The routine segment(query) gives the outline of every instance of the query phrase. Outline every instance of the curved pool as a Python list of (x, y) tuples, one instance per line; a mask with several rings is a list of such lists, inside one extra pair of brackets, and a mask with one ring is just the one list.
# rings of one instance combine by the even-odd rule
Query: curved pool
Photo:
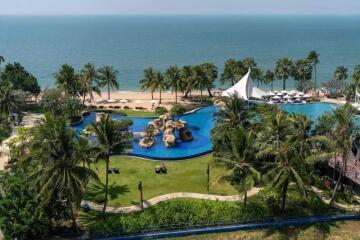
[[(208, 106), (191, 113), (175, 117), (175, 121), (180, 119), (186, 121), (190, 130), (193, 134), (193, 141), (185, 142), (177, 142), (175, 146), (171, 148), (166, 148), (162, 141), (162, 134), (156, 137), (156, 145), (149, 149), (141, 148), (138, 144), (139, 139), (134, 138), (132, 150), (127, 154), (129, 155), (141, 157), (158, 160), (175, 160), (191, 158), (212, 152), (211, 131), (215, 125), (213, 115), (218, 109), (214, 106)], [(302, 113), (308, 116), (310, 119), (315, 120), (321, 115), (336, 108), (337, 105), (325, 103), (311, 103), (309, 104), (285, 104), (279, 105), (280, 108), (290, 113)], [(130, 127), (130, 131), (137, 132), (142, 132), (149, 122), (156, 118), (144, 118), (128, 117), (115, 114), (112, 114), (112, 118), (116, 120), (125, 119), (132, 119), (134, 124)], [(96, 119), (96, 114), (94, 112), (84, 118), (82, 122), (74, 127), (77, 133), (81, 133), (85, 127)], [(177, 136), (177, 132), (175, 132), (175, 136)]]

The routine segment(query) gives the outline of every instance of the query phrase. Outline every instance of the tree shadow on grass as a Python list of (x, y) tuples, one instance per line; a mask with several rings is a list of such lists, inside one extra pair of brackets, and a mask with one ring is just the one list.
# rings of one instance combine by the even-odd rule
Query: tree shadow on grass
[(311, 231), (308, 229), (313, 228), (314, 234), (314, 235), (310, 237), (316, 236), (316, 240), (323, 240), (327, 239), (327, 238), (330, 233), (330, 228), (333, 227), (338, 227), (337, 223), (335, 222), (331, 222), (329, 223), (325, 223), (302, 226), (294, 227), (289, 227), (277, 229), (270, 229), (266, 231), (263, 237), (264, 238), (271, 237), (275, 235), (277, 235), (277, 239), (291, 240), (295, 240), (299, 238), (299, 236), (305, 237), (305, 231)]
[[(99, 198), (98, 196), (104, 196), (105, 194), (105, 184), (101, 183), (93, 183), (88, 186), (86, 193), (84, 197), (87, 200), (93, 200)], [(114, 184), (109, 185), (109, 189), (108, 194), (110, 200), (117, 199), (120, 195), (124, 195), (130, 192), (128, 185), (117, 185), (116, 183), (112, 183)]]

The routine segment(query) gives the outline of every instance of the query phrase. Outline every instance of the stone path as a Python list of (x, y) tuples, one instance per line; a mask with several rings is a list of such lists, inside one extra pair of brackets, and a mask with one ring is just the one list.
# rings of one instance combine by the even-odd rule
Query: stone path
[[(144, 208), (147, 208), (168, 200), (180, 198), (190, 198), (207, 200), (220, 201), (238, 201), (242, 200), (242, 197), (238, 195), (232, 195), (226, 196), (207, 194), (194, 193), (184, 192), (180, 192), (174, 193), (167, 194), (152, 198), (148, 200), (144, 201)], [(113, 207), (109, 206), (106, 210), (107, 213), (127, 213), (141, 211), (141, 204), (125, 207)], [(90, 209), (98, 211), (102, 211), (103, 205), (102, 205), (87, 201), (83, 201), (82, 204), (87, 204), (90, 208)], [(252, 196), (258, 193), (262, 188), (252, 188), (248, 193), (248, 197)]]

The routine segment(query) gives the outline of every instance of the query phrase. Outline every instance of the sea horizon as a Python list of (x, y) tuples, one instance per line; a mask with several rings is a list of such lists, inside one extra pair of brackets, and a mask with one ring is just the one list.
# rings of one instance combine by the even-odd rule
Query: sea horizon
[[(77, 15), (0, 15), (0, 55), (5, 56), (6, 62), (19, 62), (37, 77), (42, 88), (54, 86), (54, 73), (65, 63), (71, 64), (78, 70), (88, 62), (94, 63), (98, 68), (105, 64), (114, 66), (119, 72), (120, 90), (139, 90), (138, 83), (142, 77), (144, 69), (151, 66), (162, 71), (172, 64), (180, 66), (205, 62), (213, 62), (218, 66), (219, 78), (225, 61), (230, 58), (240, 59), (253, 56), (261, 68), (265, 70), (273, 68), (277, 59), (281, 57), (288, 57), (294, 59), (305, 58), (310, 51), (315, 50), (320, 54), (320, 63), (318, 67), (318, 80), (323, 83), (331, 78), (336, 67), (342, 65), (347, 66), (350, 75), (355, 65), (360, 64), (360, 51), (357, 46), (360, 36), (359, 15), (219, 15), (118, 15)], [(281, 81), (275, 81), (275, 88), (281, 88)], [(288, 81), (289, 88), (294, 88), (294, 81)]]

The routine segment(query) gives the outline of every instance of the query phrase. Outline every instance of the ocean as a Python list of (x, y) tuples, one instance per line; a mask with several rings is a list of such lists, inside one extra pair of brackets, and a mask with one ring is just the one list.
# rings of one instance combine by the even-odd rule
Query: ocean
[[(277, 59), (281, 57), (289, 57), (293, 59), (305, 58), (309, 51), (316, 50), (320, 55), (320, 63), (318, 67), (318, 78), (321, 83), (331, 78), (336, 67), (342, 65), (349, 67), (349, 76), (355, 65), (360, 63), (360, 16), (0, 16), (0, 55), (4, 56), (7, 62), (20, 62), (33, 74), (37, 77), (42, 87), (50, 87), (54, 85), (54, 74), (62, 64), (67, 63), (79, 69), (88, 62), (94, 63), (98, 67), (106, 64), (114, 66), (119, 72), (120, 90), (138, 90), (138, 81), (142, 78), (144, 69), (150, 66), (164, 71), (170, 65), (178, 65), (195, 64), (205, 62), (214, 62), (218, 67), (220, 77), (225, 61), (230, 58), (240, 59), (247, 57), (253, 57), (261, 68), (266, 69), (273, 68)], [(274, 86), (280, 88), (282, 82), (276, 81)], [(288, 86), (293, 86), (293, 81), (289, 81)]]

